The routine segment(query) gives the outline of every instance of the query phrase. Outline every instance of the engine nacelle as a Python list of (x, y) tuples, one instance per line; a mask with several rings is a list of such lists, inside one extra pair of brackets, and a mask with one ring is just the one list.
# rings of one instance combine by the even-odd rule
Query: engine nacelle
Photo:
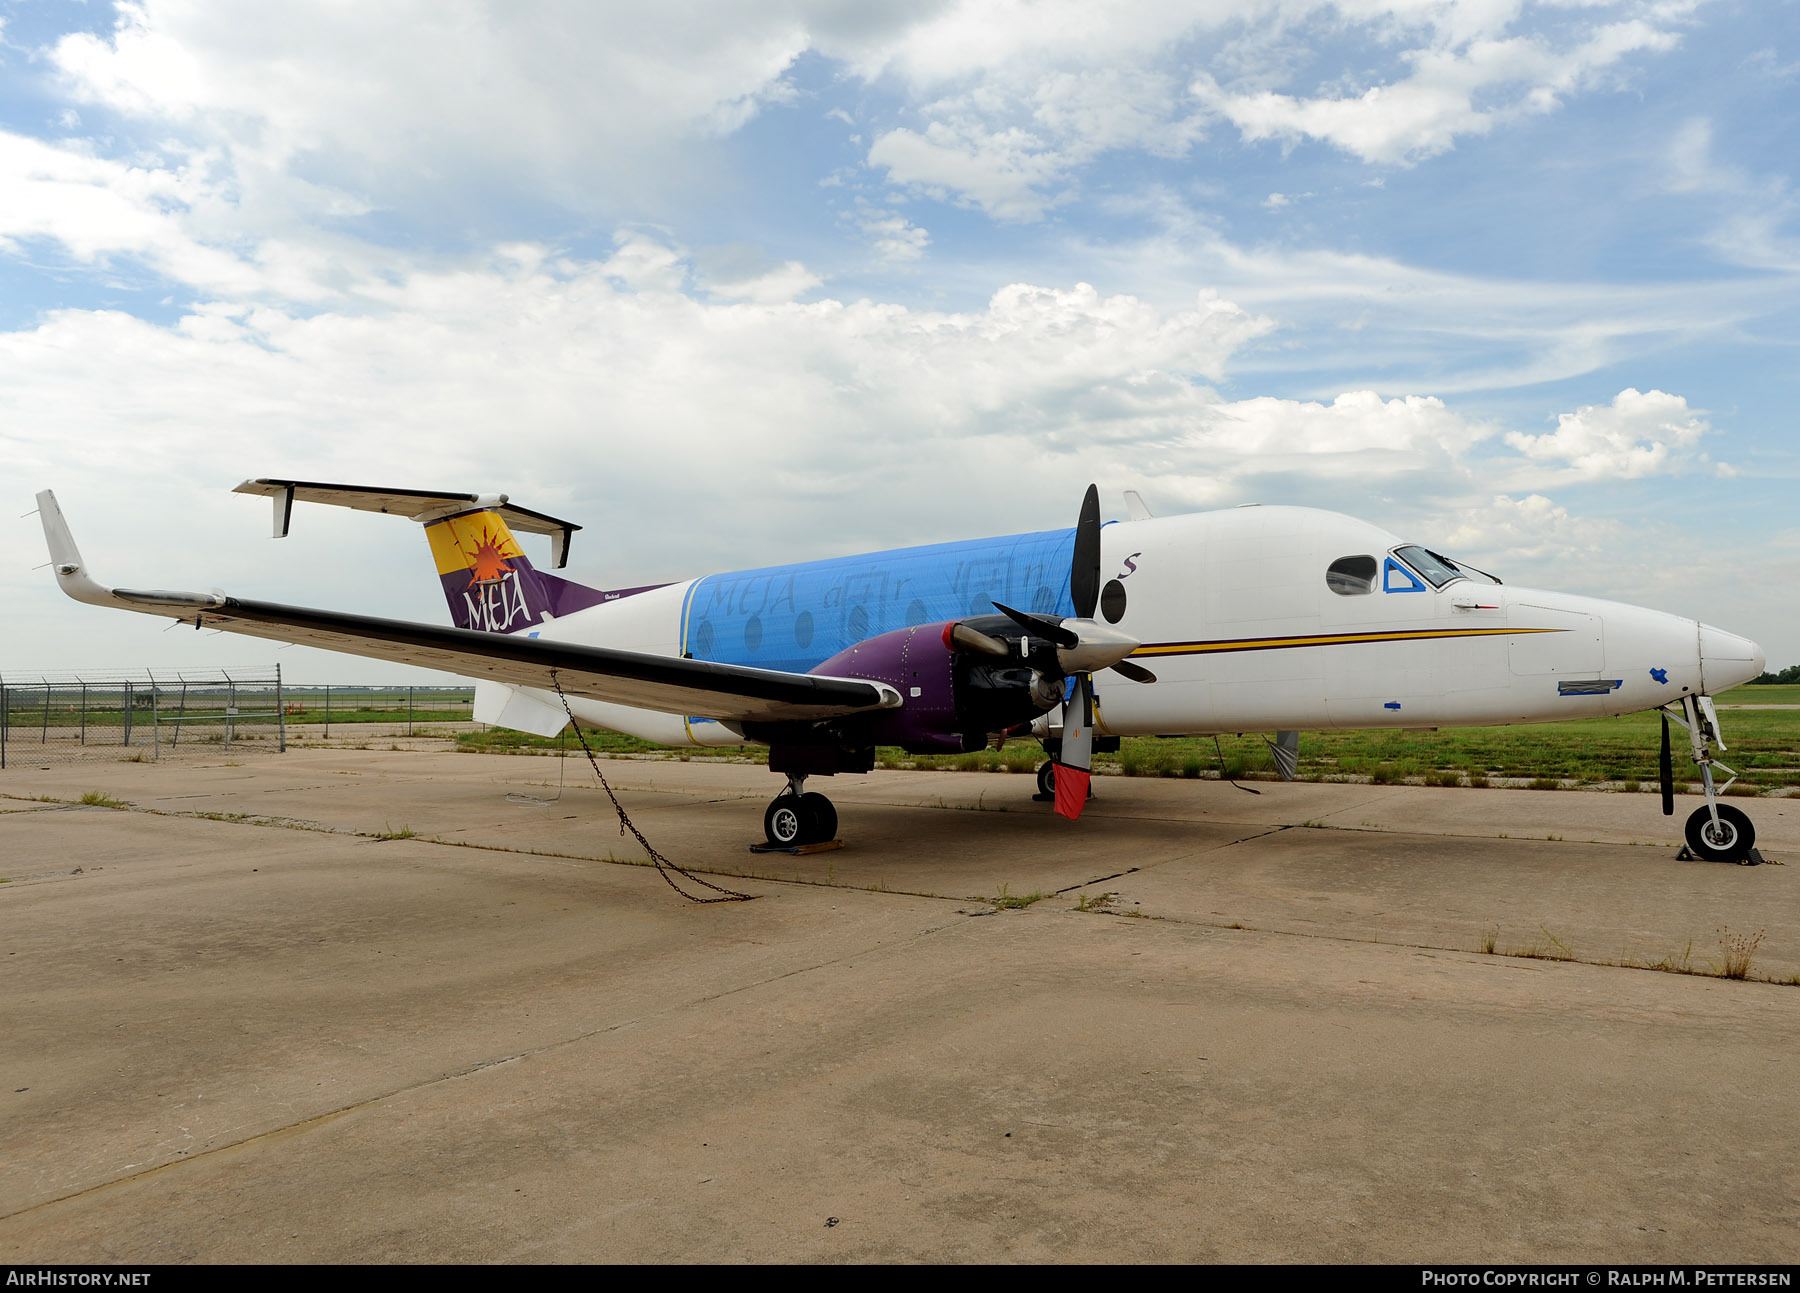
[(1061, 677), (1050, 677), (1013, 652), (1003, 657), (953, 648), (951, 631), (960, 623), (971, 623), (994, 635), (1019, 633), (1004, 617), (981, 617), (972, 621), (939, 622), (885, 633), (862, 641), (817, 666), (811, 673), (886, 683), (900, 692), (902, 707), (840, 720), (832, 725), (845, 739), (877, 745), (897, 745), (917, 754), (979, 750), (991, 734), (1027, 724), (1062, 702), (1064, 693)]

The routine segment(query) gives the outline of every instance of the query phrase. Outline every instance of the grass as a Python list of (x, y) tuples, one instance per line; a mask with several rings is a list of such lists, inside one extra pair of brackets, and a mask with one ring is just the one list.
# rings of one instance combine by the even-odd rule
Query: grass
[(400, 840), (416, 838), (416, 832), (409, 826), (403, 825), (398, 831), (389, 827), (382, 832), (376, 833), (373, 838), (383, 841)]
[(1756, 952), (1764, 938), (1764, 931), (1760, 928), (1752, 934), (1733, 934), (1727, 926), (1719, 930), (1722, 955), (1716, 964), (1719, 977), (1741, 980), (1748, 976), (1750, 966)]
[(1750, 933), (1735, 933), (1725, 926), (1717, 931), (1721, 956), (1696, 963), (1693, 958), (1693, 939), (1689, 939), (1681, 951), (1653, 961), (1639, 958), (1623, 951), (1617, 959), (1577, 957), (1571, 944), (1540, 925), (1539, 935), (1530, 942), (1502, 950), (1499, 946), (1500, 934), (1497, 928), (1482, 935), (1478, 950), (1483, 954), (1552, 961), (1573, 961), (1676, 974), (1742, 980), (1752, 979), (1788, 986), (1800, 986), (1800, 973), (1779, 979), (1751, 974), (1754, 957), (1766, 937), (1762, 928)]
[(1051, 896), (1048, 892), (1040, 891), (1017, 895), (1011, 894), (1009, 884), (1003, 882), (995, 897), (987, 900), (998, 909), (1007, 910), (1024, 909)]
[[(1657, 790), (1660, 717), (1653, 712), (1603, 719), (1434, 731), (1307, 731), (1300, 740), (1301, 779), (1470, 787), (1513, 783), (1549, 790), (1604, 786), (1634, 793)], [(1274, 775), (1273, 759), (1261, 735), (1186, 738), (1126, 737), (1119, 752), (1095, 755), (1095, 771), (1140, 777), (1266, 779)], [(1731, 748), (1726, 757), (1743, 775), (1729, 793), (1748, 796), (1800, 786), (1800, 710), (1727, 710), (1722, 719)], [(914, 755), (890, 746), (876, 750), (876, 765), (891, 769), (1032, 774), (1045, 757), (1035, 741), (1015, 741), (1001, 748), (947, 755)], [(765, 746), (673, 751), (623, 734), (583, 729), (589, 744), (599, 754), (766, 763)], [(458, 750), (485, 753), (580, 753), (576, 742), (495, 729), (458, 735)], [(1800, 704), (1800, 687), (1762, 686), (1736, 689), (1719, 698), (1722, 704)], [(1698, 779), (1684, 757), (1686, 742), (1676, 739), (1678, 779)]]
[(78, 802), (82, 805), (104, 807), (114, 809), (124, 809), (130, 807), (126, 802), (97, 790), (90, 790), (83, 793)]

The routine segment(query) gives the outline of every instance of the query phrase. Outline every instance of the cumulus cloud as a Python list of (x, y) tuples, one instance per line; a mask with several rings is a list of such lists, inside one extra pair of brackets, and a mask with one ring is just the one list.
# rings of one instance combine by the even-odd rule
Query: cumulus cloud
[(215, 290), (246, 290), (261, 277), (236, 256), (196, 239), (187, 216), (212, 190), (203, 159), (184, 167), (142, 167), (111, 161), (0, 130), (0, 250), (16, 253), (25, 242), (56, 243), (75, 260), (95, 265), (123, 255), (138, 259), (169, 278)]
[(922, 257), (931, 241), (929, 231), (915, 224), (902, 214), (891, 210), (876, 210), (864, 208), (859, 214), (857, 223), (863, 233), (868, 236), (877, 254), (882, 260), (892, 263), (916, 260)]
[(1040, 218), (1051, 200), (1043, 191), (1064, 177), (1070, 162), (1038, 136), (1013, 126), (992, 131), (977, 123), (935, 121), (921, 133), (903, 127), (882, 134), (869, 150), (869, 164), (884, 169), (891, 181), (940, 198), (956, 197), (1002, 220), (1031, 221)]
[(1633, 479), (1651, 475), (1676, 474), (1709, 467), (1708, 457), (1694, 448), (1712, 429), (1704, 417), (1688, 408), (1685, 398), (1656, 390), (1641, 392), (1629, 387), (1618, 394), (1609, 406), (1582, 406), (1575, 411), (1558, 415), (1556, 431), (1539, 435), (1509, 432), (1503, 440), (1530, 462), (1550, 469), (1555, 479), (1566, 481)]
[(112, 33), (69, 33), (50, 52), (67, 88), (77, 99), (228, 149), (249, 182), (259, 174), (301, 169), (387, 204), (473, 200), (498, 184), (522, 184), (581, 209), (608, 205), (621, 188), (645, 191), (680, 175), (704, 156), (675, 146), (733, 133), (769, 104), (795, 97), (785, 73), (809, 44), (808, 12), (832, 7), (802, 3), (749, 7), (682, 0), (636, 11), (553, 0), (497, 7), (472, 0), (401, 0), (377, 6), (346, 6), (326, 0), (296, 0), (275, 10), (142, 0), (120, 4)]
[[(931, 5), (845, 5), (840, 0), (680, 1), (649, 9), (546, 0), (518, 5), (413, 0), (363, 7), (299, 0), (275, 13), (162, 0), (126, 0), (111, 32), (64, 35), (48, 53), (69, 95), (189, 147), (213, 149), (229, 159), (242, 206), (297, 179), (373, 209), (441, 209), (447, 202), (475, 206), (513, 187), (584, 212), (630, 216), (671, 191), (708, 183), (714, 159), (705, 146), (803, 94), (793, 78), (802, 55), (823, 58), (849, 76), (901, 90), (899, 120), (868, 120), (866, 164), (900, 187), (973, 205), (1002, 221), (1035, 221), (1077, 191), (1087, 167), (1109, 151), (1182, 158), (1213, 122), (1231, 123), (1246, 140), (1318, 138), (1373, 162), (1419, 160), (1520, 115), (1546, 112), (1674, 42), (1686, 2), (1621, 0), (1575, 6), (1550, 21), (1516, 3), (1448, 4), (1433, 0), (1119, 0), (1106, 6), (1065, 0), (947, 0)], [(1367, 71), (1364, 82), (1296, 89), (1295, 46), (1344, 44)]]
[[(1033, 221), (1072, 192), (1086, 166), (1109, 151), (1135, 150), (1163, 157), (1183, 157), (1214, 121), (1230, 123), (1245, 140), (1321, 140), (1371, 163), (1414, 163), (1517, 118), (1554, 112), (1570, 97), (1627, 75), (1634, 57), (1670, 50), (1689, 4), (1629, 0), (1580, 6), (1547, 24), (1519, 3), (1447, 4), (1426, 0), (1242, 0), (1232, 5), (1123, 2), (1105, 7), (1051, 1), (1032, 6), (958, 3), (841, 54), (867, 78), (887, 74), (912, 90), (922, 122), (877, 133), (867, 160), (897, 183), (930, 193), (950, 193), (1002, 220)], [(1296, 47), (1309, 41), (1328, 46), (1346, 41), (1369, 70), (1358, 83), (1321, 85), (1311, 93), (1285, 88), (1296, 76)]]
[[(1529, 471), (1550, 482), (1601, 479), (1594, 454), (1638, 465), (1655, 442), (1669, 447), (1663, 471), (1708, 428), (1680, 397), (1652, 391), (1566, 414), (1548, 436), (1513, 436), (1432, 396), (1349, 391), (1329, 400), (1221, 397), (1212, 384), (1272, 323), (1212, 294), (1175, 309), (1085, 285), (1007, 284), (976, 310), (929, 310), (870, 300), (793, 300), (792, 289), (813, 279), (803, 266), (687, 252), (652, 231), (625, 230), (607, 256), (583, 261), (532, 243), (505, 244), (480, 264), (356, 283), (344, 308), (303, 309), (219, 297), (164, 325), (115, 311), (65, 310), (0, 338), (0, 455), (25, 487), (57, 486), (91, 559), (108, 578), (204, 587), (430, 619), (442, 613), (416, 537), (383, 518), (308, 516), (284, 544), (246, 544), (264, 523), (226, 490), (244, 476), (279, 475), (508, 492), (521, 502), (585, 522), (574, 575), (614, 586), (723, 568), (1059, 523), (1087, 485), (1146, 489), (1161, 512), (1261, 498), (1339, 506), (1443, 542), (1512, 578), (1549, 553), (1602, 550), (1607, 536), (1532, 485), (1494, 499), (1483, 481)], [(17, 657), (47, 641), (43, 615), (31, 610), (0, 628), (0, 652)], [(56, 595), (41, 578), (14, 573), (0, 588), (48, 614)], [(13, 552), (37, 551), (32, 522), (4, 521), (0, 539)], [(145, 659), (172, 649), (144, 638)]]
[[(641, 232), (627, 233), (607, 260), (580, 262), (510, 245), (483, 266), (361, 286), (357, 298), (379, 307), (298, 312), (222, 301), (193, 309), (171, 327), (108, 311), (59, 311), (29, 330), (0, 335), (0, 455), (32, 481), (79, 480), (123, 528), (142, 523), (141, 500), (159, 491), (188, 499), (201, 479), (221, 488), (246, 475), (280, 474), (499, 489), (610, 520), (634, 568), (684, 558), (665, 574), (738, 560), (745, 537), (761, 536), (769, 557), (819, 529), (876, 543), (918, 537), (917, 509), (994, 521), (996, 505), (1038, 520), (1035, 500), (1116, 468), (1121, 446), (1169, 433), (1175, 419), (1213, 398), (1201, 383), (1270, 324), (1214, 297), (1171, 311), (1087, 287), (1006, 286), (978, 311), (929, 311), (864, 300), (802, 304), (747, 289), (736, 301), (692, 288), (693, 263)], [(692, 532), (672, 499), (716, 523)], [(248, 568), (236, 553), (224, 552), (220, 564)]]
[(1246, 140), (1321, 140), (1374, 163), (1409, 163), (1449, 150), (1459, 136), (1485, 134), (1507, 119), (1551, 112), (1569, 95), (1587, 87), (1633, 52), (1669, 50), (1678, 41), (1675, 32), (1638, 18), (1601, 26), (1575, 45), (1559, 47), (1543, 36), (1501, 36), (1512, 6), (1488, 7), (1493, 20), (1458, 32), (1455, 12), (1437, 26), (1430, 45), (1405, 51), (1409, 75), (1348, 94), (1293, 95), (1266, 89), (1239, 91), (1224, 88), (1207, 72), (1196, 77), (1191, 89), (1210, 109), (1236, 126)]

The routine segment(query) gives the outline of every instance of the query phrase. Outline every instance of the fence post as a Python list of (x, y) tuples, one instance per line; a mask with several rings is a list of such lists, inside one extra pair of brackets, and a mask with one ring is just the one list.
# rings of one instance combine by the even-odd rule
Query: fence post
[(225, 751), (229, 751), (233, 734), (234, 720), (234, 712), (236, 708), (235, 683), (227, 674), (227, 687), (226, 708), (224, 717), (225, 733), (223, 747)]
[(414, 687), (409, 686), (408, 691), (407, 726), (407, 735), (410, 739), (413, 733)]
[(47, 744), (47, 730), (51, 691), (47, 679), (40, 678), (44, 686), (42, 726), (40, 744)]
[(6, 752), (7, 730), (9, 722), (8, 688), (0, 678), (0, 770), (4, 770), (6, 763)]
[(133, 697), (133, 689), (131, 681), (125, 681), (123, 689), (122, 698), (123, 706), (123, 743), (127, 748), (130, 744), (132, 727)]
[(85, 725), (87, 692), (85, 680), (81, 680), (80, 684), (81, 690), (80, 713), (80, 744), (85, 747)]
[(151, 680), (153, 743), (153, 761), (160, 762), (160, 730), (158, 696), (158, 688), (152, 673)]
[(285, 753), (285, 709), (283, 701), (281, 667), (278, 662), (275, 667), (276, 677), (276, 701), (278, 717), (278, 725), (279, 739), (278, 752)]
[(331, 697), (331, 689), (329, 683), (325, 689), (325, 706), (324, 739), (328, 740), (330, 735)]

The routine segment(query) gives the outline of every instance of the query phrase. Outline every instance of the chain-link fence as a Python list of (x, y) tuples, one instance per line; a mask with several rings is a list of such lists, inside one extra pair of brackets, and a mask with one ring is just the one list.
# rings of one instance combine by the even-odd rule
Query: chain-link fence
[(338, 736), (422, 736), (466, 729), (472, 718), (473, 687), (285, 686), (279, 665), (266, 670), (169, 674), (147, 672), (0, 673), (0, 767), (40, 767), (77, 760), (160, 760), (184, 755), (273, 753), (285, 751), (289, 740), (299, 735)]
[(184, 753), (278, 751), (286, 749), (283, 687), (278, 666), (264, 672), (185, 674), (159, 677), (150, 672), (0, 674), (0, 768), (87, 759), (155, 760)]
[(332, 686), (289, 687), (285, 691), (289, 729), (330, 738), (335, 725), (338, 735), (437, 735), (446, 731), (446, 724), (467, 726), (472, 720), (474, 688), (467, 686)]

